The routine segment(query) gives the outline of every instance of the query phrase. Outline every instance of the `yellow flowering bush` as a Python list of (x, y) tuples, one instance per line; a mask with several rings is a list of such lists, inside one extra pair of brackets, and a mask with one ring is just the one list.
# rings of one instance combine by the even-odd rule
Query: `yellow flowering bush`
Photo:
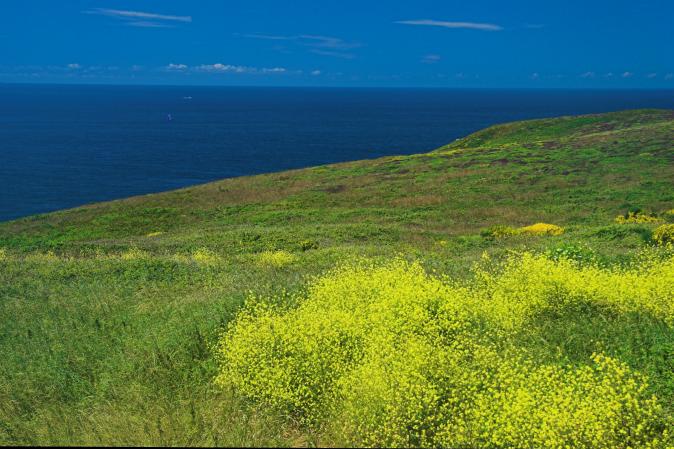
[(650, 214), (639, 212), (634, 212), (630, 211), (623, 215), (620, 215), (615, 218), (615, 222), (619, 224), (642, 223), (655, 223), (662, 222), (662, 219), (659, 218)]
[(296, 261), (296, 256), (289, 252), (284, 250), (272, 251), (263, 251), (259, 256), (258, 261), (260, 265), (273, 267), (277, 268), (281, 268), (291, 264)]
[(491, 240), (511, 236), (516, 235), (520, 232), (518, 230), (509, 226), (501, 225), (497, 225), (485, 229), (481, 231), (481, 236), (489, 240)]
[(564, 228), (553, 224), (543, 223), (536, 223), (532, 225), (519, 228), (519, 232), (521, 233), (537, 235), (552, 235), (556, 236), (564, 233)]
[(147, 234), (146, 233), (146, 237), (155, 237), (163, 234), (163, 231), (153, 231), (155, 232), (151, 232)]
[(206, 248), (200, 248), (193, 252), (191, 256), (193, 261), (200, 265), (207, 266), (212, 266), (217, 264), (220, 259), (217, 254)]
[(583, 448), (656, 447), (665, 445), (656, 435), (663, 432), (657, 418), (663, 411), (655, 397), (646, 394), (647, 384), (644, 378), (630, 371), (627, 366), (614, 359), (601, 355), (593, 355), (591, 364), (574, 368), (554, 366), (535, 366), (532, 362), (502, 363), (495, 372), (489, 386), (478, 393), (473, 406), (468, 412), (468, 420), (478, 424), (465, 433), (467, 438), (458, 441), (449, 434), (448, 447), (457, 443), (482, 447)]
[(674, 224), (663, 224), (654, 230), (652, 237), (654, 242), (659, 245), (663, 245), (674, 244)]
[(518, 228), (502, 225), (493, 226), (482, 230), (481, 232), (481, 236), (489, 240), (523, 234), (538, 235), (551, 235), (556, 236), (564, 233), (564, 228), (553, 224), (541, 223), (535, 223), (535, 224)]
[(587, 304), (608, 309), (615, 313), (647, 312), (674, 325), (674, 268), (674, 257), (663, 260), (644, 257), (636, 266), (604, 268), (592, 264), (579, 266), (575, 261), (568, 259), (553, 261), (544, 256), (525, 253), (510, 258), (497, 270), (490, 270), (480, 267), (475, 268), (476, 282), (470, 288), (470, 294), (465, 295), (462, 300), (468, 309), (504, 329), (515, 329), (544, 312), (560, 313), (571, 308), (577, 308)]
[(7, 259), (7, 253), (5, 249), (4, 248), (0, 248), (0, 261), (3, 261)]
[(366, 261), (345, 265), (311, 282), (305, 293), (281, 299), (251, 298), (228, 328), (216, 348), (220, 364), (217, 385), (234, 388), (249, 398), (287, 413), (308, 425), (333, 426), (353, 444), (370, 446), (583, 448), (598, 447), (664, 447), (672, 438), (666, 431), (666, 418), (656, 398), (647, 393), (647, 380), (617, 360), (598, 353), (580, 366), (550, 365), (532, 360), (523, 349), (505, 342), (538, 313), (565, 309), (586, 301), (622, 314), (641, 308), (672, 323), (674, 316), (674, 257), (666, 260), (646, 259), (632, 268), (610, 269), (583, 267), (568, 260), (525, 254), (512, 257), (497, 269), (477, 267), (472, 282), (460, 283), (428, 275), (419, 264), (398, 260), (382, 265)]

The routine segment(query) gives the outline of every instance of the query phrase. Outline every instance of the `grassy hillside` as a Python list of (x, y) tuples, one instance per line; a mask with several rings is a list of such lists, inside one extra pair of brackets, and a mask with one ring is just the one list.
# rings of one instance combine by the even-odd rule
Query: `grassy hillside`
[[(0, 430), (0, 444), (308, 445), (342, 442), (322, 426), (306, 426), (290, 413), (264, 406), (232, 387), (221, 388), (212, 382), (219, 370), (215, 349), (220, 335), (249, 295), (276, 296), (282, 291), (291, 297), (306, 290), (307, 281), (341, 263), (361, 256), (384, 262), (398, 256), (419, 262), (427, 271), (461, 280), (471, 278), (470, 268), (485, 252), (498, 261), (515, 250), (567, 255), (608, 267), (629, 264), (643, 249), (652, 246), (652, 231), (673, 216), (665, 212), (674, 208), (674, 110), (640, 110), (597, 115), (538, 120), (494, 126), (426, 154), (381, 158), (221, 181), (174, 191), (102, 203), (0, 224)], [(527, 346), (527, 351), (554, 355), (551, 364), (578, 363), (600, 349), (651, 378), (649, 392), (656, 393), (670, 417), (674, 400), (674, 337), (671, 325), (662, 316), (637, 312), (608, 319), (604, 313), (587, 312), (540, 322), (537, 336), (548, 335)], [(498, 239), (490, 231), (496, 226), (523, 227), (540, 221), (564, 227), (563, 235), (516, 234)], [(653, 220), (619, 225), (614, 217), (638, 209)]]

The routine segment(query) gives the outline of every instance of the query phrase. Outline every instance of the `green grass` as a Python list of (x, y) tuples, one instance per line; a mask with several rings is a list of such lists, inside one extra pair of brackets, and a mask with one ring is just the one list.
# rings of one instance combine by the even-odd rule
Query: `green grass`
[[(321, 274), (343, 260), (359, 256), (386, 259), (398, 254), (420, 261), (429, 270), (461, 278), (469, 275), (469, 268), (485, 251), (497, 259), (515, 249), (589, 251), (604, 264), (624, 263), (649, 244), (654, 224), (615, 225), (614, 217), (634, 207), (657, 214), (674, 207), (674, 111), (644, 110), (520, 122), (492, 127), (425, 154), (381, 158), (215, 182), (170, 192), (136, 197), (0, 223), (0, 325), (0, 444), (308, 445), (337, 443), (328, 436), (295, 424), (294, 420), (253, 404), (233, 391), (223, 391), (212, 384), (218, 368), (212, 350), (221, 332), (251, 292), (262, 295), (303, 290), (309, 277)], [(593, 349), (591, 340), (608, 346), (608, 351), (654, 379), (653, 387), (669, 407), (674, 401), (674, 332), (664, 323), (640, 315), (604, 323), (599, 316), (562, 316), (572, 333), (553, 331), (550, 320), (541, 319), (537, 348), (543, 358), (559, 346), (571, 361)], [(492, 240), (480, 236), (481, 229), (497, 225), (521, 227), (540, 221), (566, 227), (563, 236), (516, 236)], [(292, 252), (294, 260), (280, 266), (260, 263), (260, 253), (267, 250)], [(192, 256), (203, 248), (215, 255), (209, 263)]]

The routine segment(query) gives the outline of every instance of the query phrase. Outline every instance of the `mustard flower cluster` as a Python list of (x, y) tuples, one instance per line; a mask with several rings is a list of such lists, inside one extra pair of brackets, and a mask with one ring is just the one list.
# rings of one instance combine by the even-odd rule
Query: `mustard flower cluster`
[(284, 250), (271, 251), (267, 250), (262, 252), (259, 256), (258, 261), (260, 265), (273, 267), (277, 268), (281, 268), (291, 264), (296, 261), (296, 256), (289, 252)]
[(200, 248), (193, 252), (191, 256), (192, 260), (198, 264), (207, 267), (217, 265), (220, 260), (219, 256), (212, 251), (206, 248)]
[(419, 264), (396, 260), (382, 266), (368, 261), (340, 267), (310, 283), (305, 294), (280, 301), (252, 298), (223, 335), (217, 349), (221, 369), (215, 383), (233, 388), (258, 402), (290, 414), (308, 425), (333, 425), (355, 445), (403, 447), (498, 447), (556, 448), (663, 447), (672, 442), (664, 413), (657, 400), (646, 392), (647, 380), (615, 359), (597, 353), (581, 367), (550, 365), (532, 361), (523, 349), (503, 344), (517, 329), (543, 311), (589, 302), (624, 313), (643, 308), (673, 324), (674, 320), (674, 260), (645, 259), (636, 267), (612, 270), (590, 267), (530, 254), (514, 256), (497, 269), (476, 268), (474, 280), (462, 284), (428, 275)]
[(560, 235), (564, 233), (564, 228), (553, 224), (543, 223), (536, 223), (529, 226), (519, 228), (519, 232), (521, 233), (537, 235)]
[(479, 266), (475, 268), (476, 283), (468, 288), (472, 291), (461, 299), (463, 303), (476, 314), (505, 329), (516, 329), (543, 312), (560, 312), (588, 304), (605, 308), (615, 313), (648, 312), (674, 326), (674, 256), (663, 260), (646, 256), (642, 257), (634, 266), (603, 268), (593, 264), (580, 266), (572, 260), (564, 259), (553, 261), (544, 256), (526, 253), (510, 258), (497, 270)]
[(665, 246), (674, 244), (674, 224), (663, 224), (654, 230), (652, 236), (654, 242), (659, 245)]
[(481, 235), (485, 238), (491, 240), (516, 235), (519, 233), (518, 229), (509, 226), (503, 225), (497, 225), (485, 229), (481, 231)]
[(626, 214), (617, 216), (614, 221), (619, 224), (644, 223), (657, 223), (662, 222), (662, 219), (650, 214), (639, 212), (627, 212)]
[(553, 224), (543, 223), (536, 223), (531, 225), (518, 228), (502, 225), (493, 226), (482, 231), (481, 235), (488, 239), (494, 239), (506, 237), (523, 234), (536, 235), (548, 235), (557, 236), (564, 233), (564, 228)]

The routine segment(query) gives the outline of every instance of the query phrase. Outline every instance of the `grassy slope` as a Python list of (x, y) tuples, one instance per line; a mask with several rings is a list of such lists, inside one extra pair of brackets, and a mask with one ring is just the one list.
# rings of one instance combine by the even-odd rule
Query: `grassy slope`
[[(625, 253), (643, 246), (653, 225), (614, 226), (612, 219), (632, 206), (657, 211), (674, 208), (674, 111), (647, 110), (514, 123), (492, 127), (427, 154), (376, 159), (222, 181), (169, 192), (92, 205), (0, 224), (0, 245), (8, 255), (0, 263), (0, 431), (0, 443), (261, 444), (304, 444), (310, 437), (270, 413), (257, 410), (231, 392), (218, 391), (210, 385), (216, 367), (209, 346), (251, 290), (258, 293), (300, 288), (306, 278), (357, 254), (384, 257), (400, 252), (422, 259), (426, 265), (460, 277), (484, 250), (498, 255), (512, 248), (545, 248), (565, 242), (589, 244), (608, 260), (620, 260)], [(636, 354), (642, 344), (667, 356), (674, 347), (671, 332), (655, 323), (640, 330), (641, 343), (627, 336), (628, 325), (608, 335), (632, 364), (647, 371), (651, 354)], [(491, 242), (479, 237), (480, 228), (498, 224), (518, 226), (540, 221), (567, 226), (567, 233), (560, 237), (519, 237)], [(283, 249), (299, 254), (298, 262), (279, 270), (259, 265), (257, 253), (265, 249)], [(197, 263), (189, 257), (198, 248), (208, 248), (218, 256), (214, 263)], [(146, 256), (119, 258), (130, 247), (144, 250)], [(674, 382), (655, 385), (666, 394)], [(573, 351), (585, 353), (594, 349), (583, 344)]]

